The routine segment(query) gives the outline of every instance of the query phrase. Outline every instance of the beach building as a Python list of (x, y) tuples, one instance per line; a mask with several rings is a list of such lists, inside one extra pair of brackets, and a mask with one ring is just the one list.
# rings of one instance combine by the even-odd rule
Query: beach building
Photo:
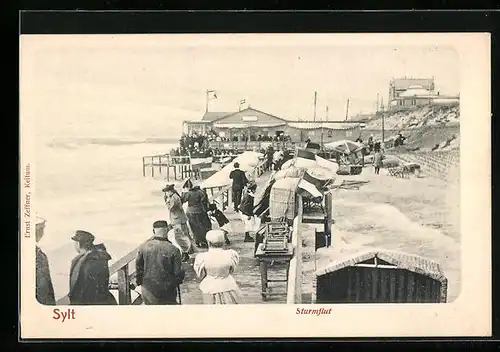
[(390, 81), (389, 88), (389, 110), (394, 111), (404, 110), (431, 105), (442, 105), (453, 106), (459, 104), (459, 96), (441, 95), (439, 91), (435, 92), (435, 88), (434, 79), (422, 79), (405, 78), (401, 79), (394, 79)]
[(408, 90), (412, 86), (418, 86), (429, 91), (434, 91), (435, 86), (434, 82), (434, 78), (412, 78), (405, 77), (401, 78), (393, 78), (389, 83), (389, 102), (390, 102), (400, 97), (400, 95)]
[(216, 139), (230, 141), (270, 141), (281, 136), (286, 136), (289, 141), (295, 143), (301, 143), (308, 139), (320, 141), (322, 138), (326, 142), (344, 139), (350, 139), (354, 140), (359, 136), (360, 124), (356, 122), (348, 121), (294, 121), (276, 116), (272, 114), (249, 107), (246, 109), (235, 112), (206, 112), (200, 121), (184, 121), (183, 126), (184, 133), (188, 134), (211, 134), (216, 136)]

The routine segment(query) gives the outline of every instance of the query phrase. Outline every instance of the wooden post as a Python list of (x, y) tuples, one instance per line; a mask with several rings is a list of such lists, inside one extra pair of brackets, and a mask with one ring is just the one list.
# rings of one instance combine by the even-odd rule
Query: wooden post
[(331, 235), (332, 223), (332, 195), (331, 193), (327, 193), (325, 197), (325, 207), (326, 217), (325, 230), (324, 228), (325, 234), (326, 239), (325, 237), (327, 247), (331, 247), (330, 246), (332, 239)]
[(151, 164), (152, 176), (154, 179), (154, 157), (151, 157)]
[(130, 281), (128, 273), (128, 264), (127, 264), (121, 268), (118, 272), (118, 280), (119, 300), (119, 304), (122, 305), (130, 305), (131, 303)]
[(145, 161), (145, 157), (142, 158), (143, 170), (143, 177), (147, 176), (146, 175), (146, 168)]
[(162, 158), (160, 154), (159, 159), (159, 172), (161, 175), (162, 171)]

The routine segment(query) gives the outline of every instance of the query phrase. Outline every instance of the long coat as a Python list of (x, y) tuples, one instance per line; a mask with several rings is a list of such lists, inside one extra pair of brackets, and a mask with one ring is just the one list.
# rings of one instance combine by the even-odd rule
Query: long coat
[(36, 298), (39, 303), (46, 305), (55, 305), (55, 298), (53, 286), (50, 273), (48, 260), (47, 257), (37, 245), (36, 250)]
[(136, 258), (136, 279), (137, 285), (142, 285), (142, 290), (143, 300), (145, 304), (176, 304), (177, 286), (183, 282), (185, 273), (182, 268), (181, 257), (181, 252), (166, 238), (156, 236), (140, 245)]
[(208, 198), (205, 192), (198, 187), (193, 187), (187, 192), (183, 194), (182, 200), (183, 204), (185, 202), (189, 203), (187, 208), (186, 213), (207, 213), (209, 205), (208, 202)]
[(241, 213), (247, 216), (253, 216), (254, 214), (254, 193), (248, 190), (246, 190), (243, 195), (242, 200), (240, 205), (240, 209)]
[(232, 189), (235, 190), (241, 190), (245, 187), (248, 182), (245, 172), (239, 169), (235, 169), (230, 172), (229, 178), (232, 179)]
[(111, 258), (104, 245), (100, 244), (95, 246), (84, 254), (80, 254), (72, 260), (70, 271), (70, 284), (69, 297), (71, 305), (112, 305), (117, 303), (113, 296), (109, 291), (109, 271), (108, 262)]
[(166, 197), (165, 201), (168, 209), (169, 210), (170, 222), (173, 225), (179, 225), (187, 223), (187, 219), (186, 215), (182, 206), (182, 202), (180, 197), (176, 192), (169, 197)]

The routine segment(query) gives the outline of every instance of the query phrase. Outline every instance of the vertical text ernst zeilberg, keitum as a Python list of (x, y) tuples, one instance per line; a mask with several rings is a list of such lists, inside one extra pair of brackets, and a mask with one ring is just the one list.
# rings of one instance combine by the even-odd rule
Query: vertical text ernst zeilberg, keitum
[(24, 201), (23, 212), (24, 232), (24, 237), (30, 237), (31, 233), (31, 191), (29, 190), (31, 187), (31, 179), (30, 164), (28, 163), (25, 168), (24, 172), (23, 181), (23, 189), (29, 189), (25, 192)]

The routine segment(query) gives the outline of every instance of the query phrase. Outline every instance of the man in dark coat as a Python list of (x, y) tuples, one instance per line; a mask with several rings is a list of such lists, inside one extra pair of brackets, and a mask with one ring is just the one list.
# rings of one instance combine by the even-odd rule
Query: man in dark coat
[(69, 297), (71, 305), (112, 305), (117, 303), (113, 296), (109, 291), (109, 271), (108, 262), (111, 258), (104, 245), (100, 244), (94, 245), (93, 242), (95, 238), (92, 234), (86, 231), (78, 230), (72, 238), (75, 242), (76, 248), (79, 254), (72, 260), (70, 271), (70, 284)]
[(248, 180), (245, 174), (245, 172), (239, 169), (239, 163), (235, 162), (234, 165), (234, 169), (230, 172), (229, 178), (233, 180), (232, 183), (232, 195), (234, 206), (234, 210), (236, 213), (239, 209), (239, 206), (241, 202), (242, 191), (247, 184)]
[(254, 209), (254, 202), (255, 192), (257, 188), (257, 184), (252, 181), (248, 185), (247, 189), (243, 196), (240, 209), (241, 210), (242, 218), (245, 224), (245, 235), (244, 242), (254, 242), (254, 239), (250, 235), (250, 231), (252, 231), (255, 224)]
[(36, 249), (36, 298), (39, 303), (46, 305), (56, 305), (53, 286), (50, 273), (49, 265), (47, 257), (43, 251), (39, 248), (38, 243), (43, 236), (44, 233), (43, 228), (40, 231), (37, 227), (36, 236), (36, 243), (37, 241)]
[(167, 239), (168, 225), (166, 221), (161, 220), (154, 222), (153, 227), (154, 237), (142, 244), (139, 248), (136, 259), (136, 280), (137, 286), (141, 286), (141, 294), (144, 304), (149, 305), (173, 305), (178, 304), (176, 300), (179, 285), (183, 282), (185, 274), (181, 262), (181, 252)]

